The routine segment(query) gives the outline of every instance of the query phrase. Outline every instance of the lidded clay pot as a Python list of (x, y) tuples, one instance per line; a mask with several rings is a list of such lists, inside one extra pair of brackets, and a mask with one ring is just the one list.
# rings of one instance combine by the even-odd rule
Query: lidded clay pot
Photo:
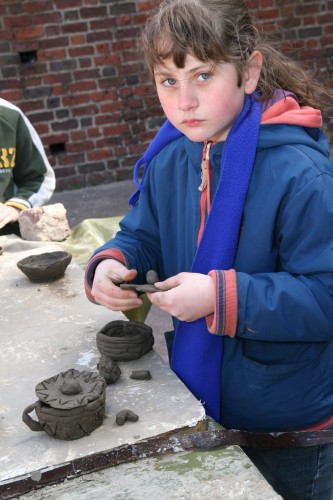
[(111, 358), (115, 361), (127, 361), (137, 359), (152, 349), (154, 343), (154, 339), (151, 327), (142, 323), (134, 321), (118, 320), (107, 323), (98, 333), (96, 337), (97, 347), (100, 353)]
[[(44, 431), (50, 436), (58, 439), (69, 440), (77, 439), (90, 434), (94, 430), (102, 424), (105, 413), (105, 394), (106, 382), (97, 372), (79, 371), (71, 369), (43, 381), (36, 385), (35, 390), (38, 400), (24, 410), (22, 417), (23, 422), (33, 431)], [(28, 414), (34, 410), (38, 418), (38, 422), (34, 420)]]

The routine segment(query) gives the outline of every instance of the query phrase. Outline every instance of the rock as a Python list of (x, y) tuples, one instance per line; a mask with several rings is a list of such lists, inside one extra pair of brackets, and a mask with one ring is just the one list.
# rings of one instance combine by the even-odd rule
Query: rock
[(67, 212), (65, 208), (61, 203), (59, 203), (52, 205), (47, 205), (42, 207), (32, 208), (21, 212), (18, 219), (21, 235), (23, 239), (33, 241), (64, 241), (71, 233), (67, 218)]

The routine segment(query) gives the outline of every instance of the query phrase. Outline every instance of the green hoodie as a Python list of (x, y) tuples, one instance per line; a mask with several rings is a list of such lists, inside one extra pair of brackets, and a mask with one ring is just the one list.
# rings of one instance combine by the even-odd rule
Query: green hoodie
[(55, 188), (55, 174), (47, 159), (42, 143), (35, 129), (20, 109), (4, 99), (0, 98), (0, 202), (24, 210), (33, 207), (41, 206), (48, 202), (52, 195)]

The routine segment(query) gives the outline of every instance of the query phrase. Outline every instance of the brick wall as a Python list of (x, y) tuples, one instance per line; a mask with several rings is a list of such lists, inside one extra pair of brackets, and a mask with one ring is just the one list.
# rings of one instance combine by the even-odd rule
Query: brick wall
[[(40, 134), (48, 156), (56, 172), (58, 190), (93, 185), (130, 178), (135, 161), (144, 150), (163, 119), (153, 88), (147, 80), (143, 63), (138, 53), (138, 36), (146, 14), (158, 1), (118, 0), (0, 0), (0, 95), (22, 108)], [(333, 42), (333, 0), (248, 0), (249, 5), (264, 28), (275, 34), (282, 43), (283, 48), (296, 58), (315, 65), (327, 75), (329, 84), (333, 86), (332, 68)], [(328, 112), (327, 117), (332, 131), (333, 116)]]

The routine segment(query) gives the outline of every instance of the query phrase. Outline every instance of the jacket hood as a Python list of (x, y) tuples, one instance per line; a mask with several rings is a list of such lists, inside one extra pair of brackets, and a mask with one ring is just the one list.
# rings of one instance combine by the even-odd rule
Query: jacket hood
[(295, 97), (291, 94), (285, 96), (281, 96), (280, 99), (272, 101), (266, 104), (261, 120), (261, 123), (266, 124), (288, 124), (297, 125), (305, 127), (309, 127), (318, 128), (322, 127), (322, 116), (320, 110), (307, 106), (300, 107)]
[(272, 105), (266, 107), (262, 115), (261, 124), (261, 129), (258, 144), (258, 149), (262, 149), (284, 145), (299, 145), (308, 146), (316, 150), (325, 156), (329, 157), (329, 144), (327, 139), (321, 128), (322, 124), (322, 115), (320, 110), (307, 106), (300, 106), (294, 96), (291, 94), (274, 101)]

